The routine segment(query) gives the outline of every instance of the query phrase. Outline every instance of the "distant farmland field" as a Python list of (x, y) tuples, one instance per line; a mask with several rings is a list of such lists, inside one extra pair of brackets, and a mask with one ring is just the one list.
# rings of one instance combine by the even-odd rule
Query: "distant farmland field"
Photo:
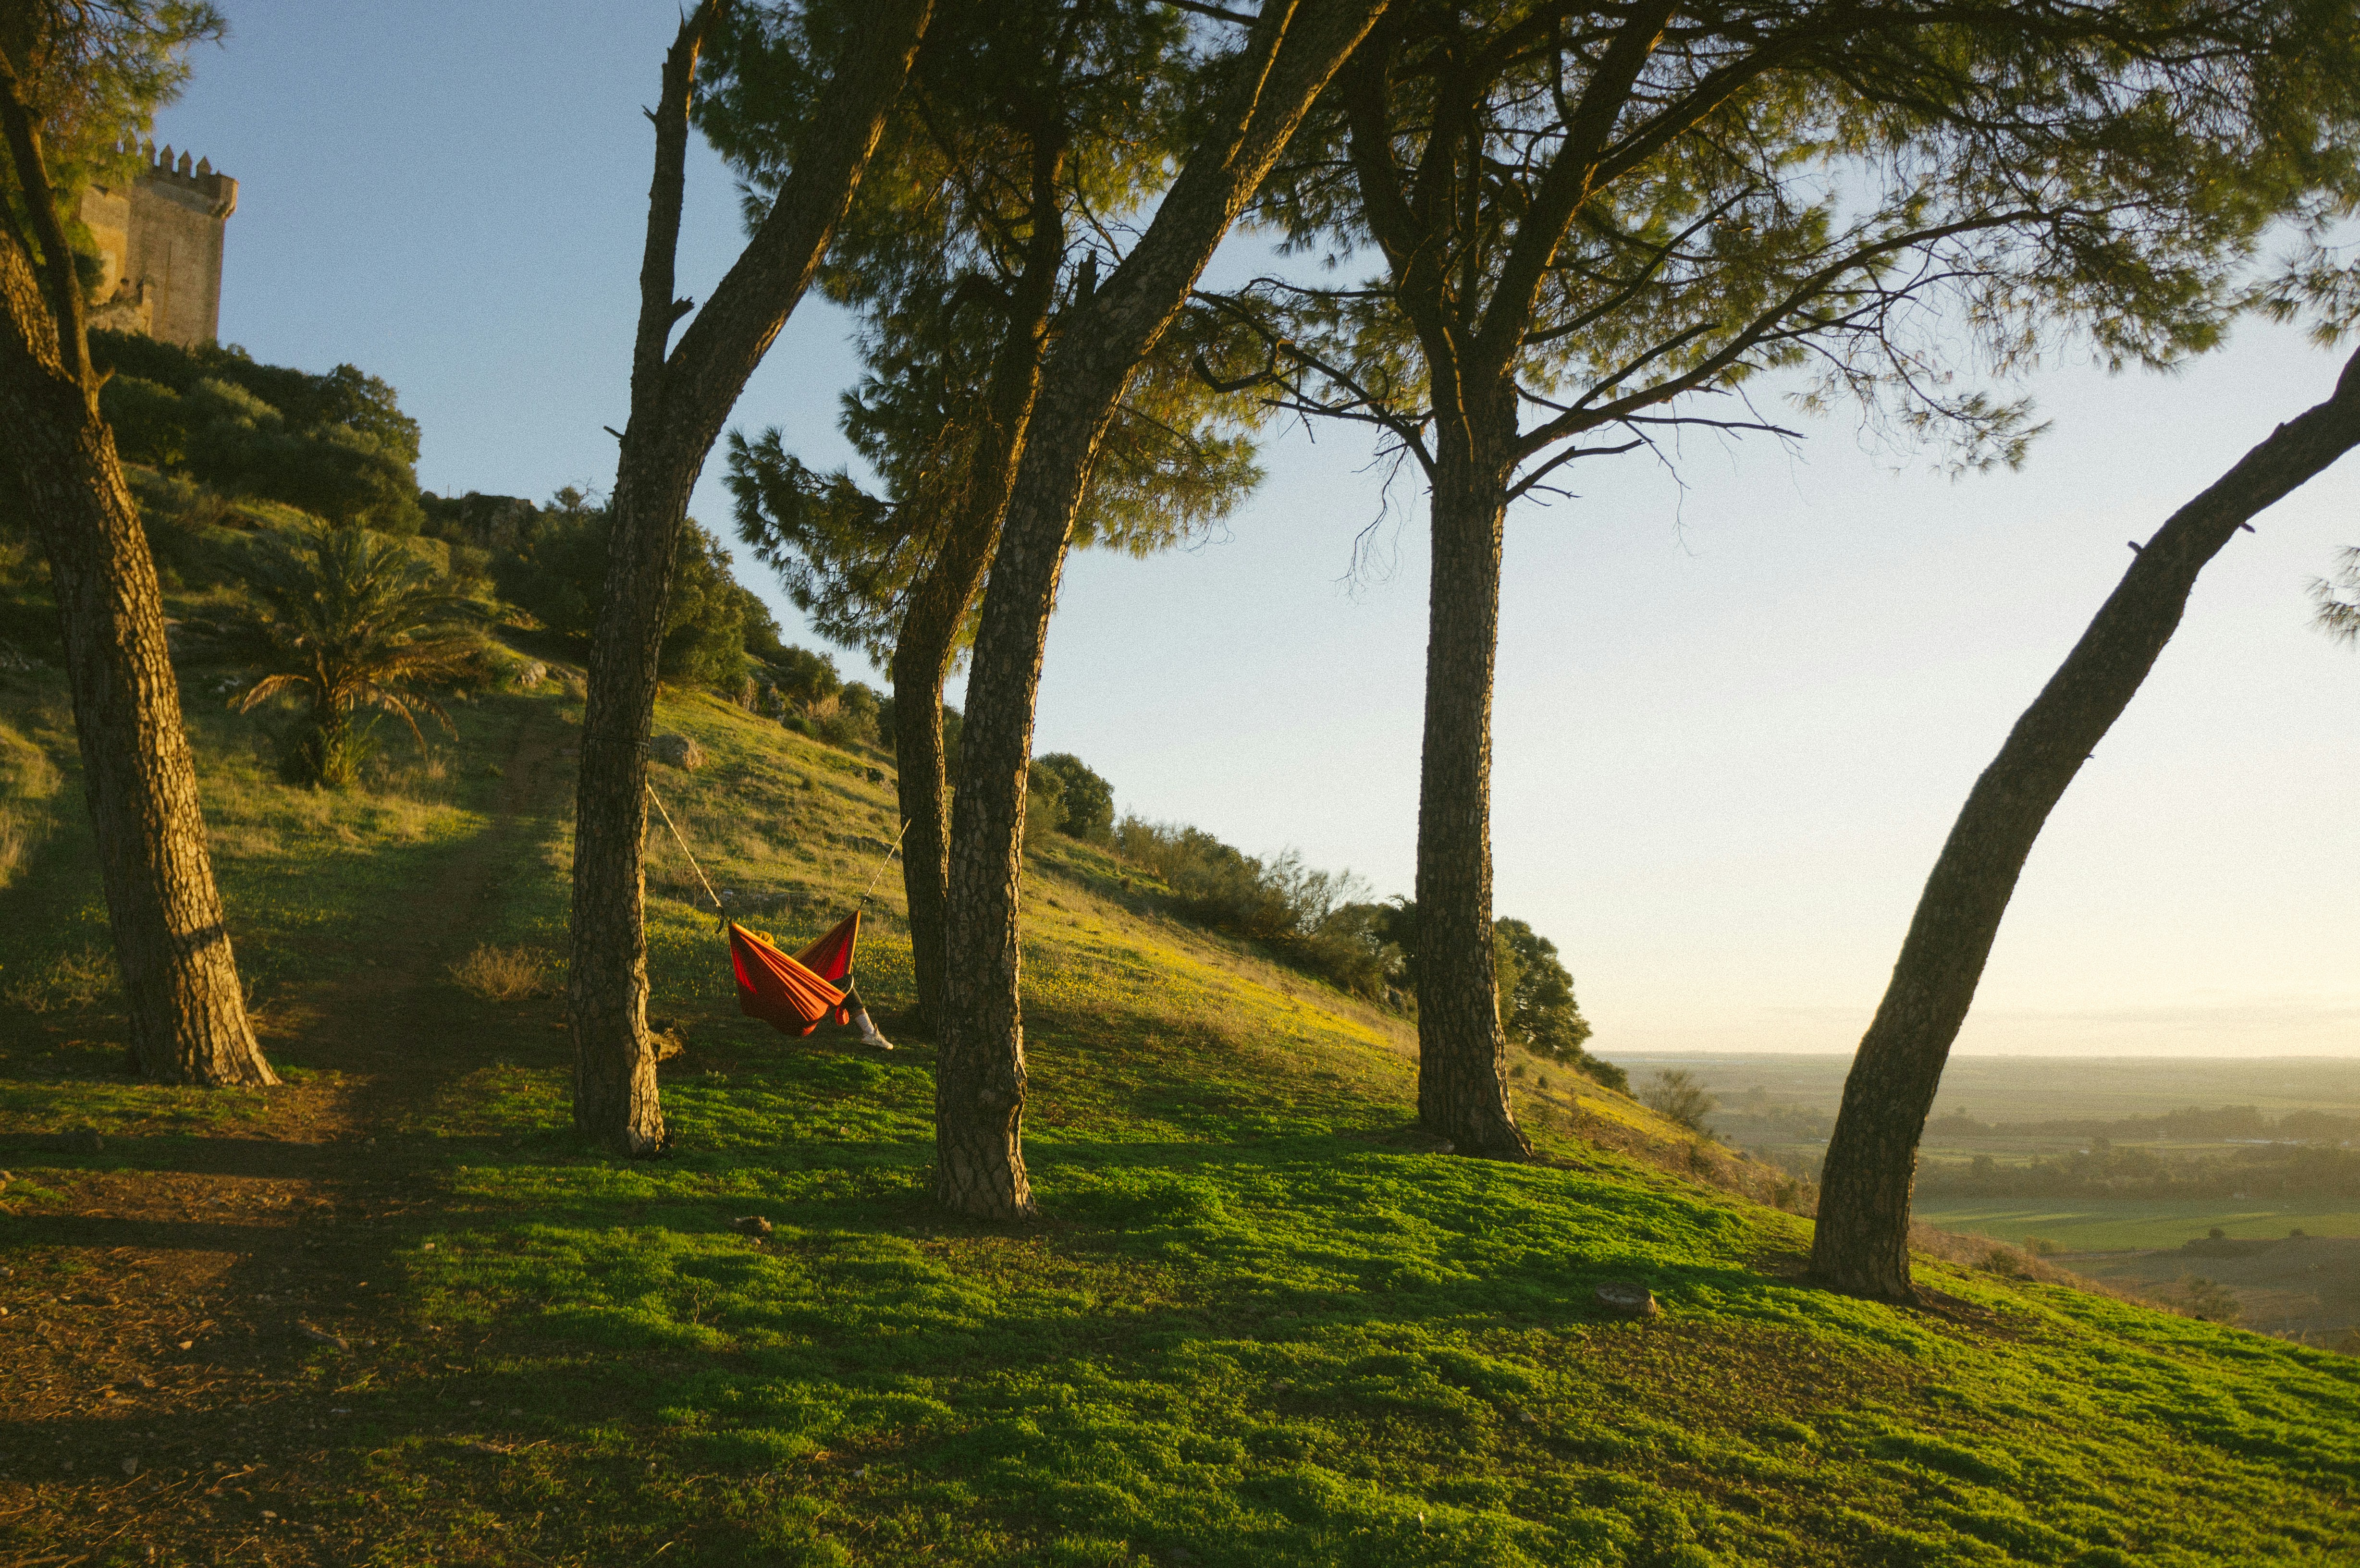
[(2293, 1227), (2322, 1236), (2360, 1236), (2360, 1205), (2348, 1199), (2306, 1202), (2263, 1203), (2215, 1200), (2147, 1201), (2128, 1200), (1950, 1199), (1919, 1203), (1913, 1208), (1917, 1219), (1940, 1228), (2020, 1245), (2027, 1236), (2053, 1240), (2068, 1251), (2177, 1247), (2217, 1226), (2240, 1240), (2284, 1237)]

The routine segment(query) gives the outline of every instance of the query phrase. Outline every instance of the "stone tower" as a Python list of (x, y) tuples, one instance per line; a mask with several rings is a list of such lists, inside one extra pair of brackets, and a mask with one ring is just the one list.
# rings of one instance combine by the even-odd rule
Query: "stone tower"
[(83, 196), (80, 215), (98, 243), (105, 267), (90, 325), (144, 333), (186, 347), (217, 340), (225, 223), (237, 201), (237, 182), (186, 154), (144, 143), (136, 150), (141, 168), (126, 188), (91, 187)]

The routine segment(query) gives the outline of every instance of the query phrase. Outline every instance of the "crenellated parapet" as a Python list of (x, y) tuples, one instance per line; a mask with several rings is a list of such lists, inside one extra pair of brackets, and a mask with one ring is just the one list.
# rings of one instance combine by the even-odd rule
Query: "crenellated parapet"
[(96, 240), (106, 267), (92, 324), (140, 332), (187, 346), (217, 339), (225, 222), (237, 207), (238, 182), (188, 153), (144, 140), (116, 149), (136, 169), (129, 182), (91, 187), (82, 199), (81, 217)]
[(177, 155), (168, 143), (159, 149), (152, 140), (144, 140), (136, 147), (122, 144), (117, 151), (140, 160), (137, 180), (179, 198), (193, 197), (212, 217), (225, 219), (235, 211), (238, 188), (236, 180), (214, 171), (208, 159), (193, 159), (185, 149)]

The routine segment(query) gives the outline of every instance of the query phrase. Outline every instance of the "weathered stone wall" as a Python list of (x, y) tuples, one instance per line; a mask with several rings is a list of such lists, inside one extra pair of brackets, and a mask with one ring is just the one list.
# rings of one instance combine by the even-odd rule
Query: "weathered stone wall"
[(168, 146), (157, 153), (149, 144), (138, 149), (143, 167), (126, 189), (93, 187), (83, 197), (80, 216), (93, 234), (106, 265), (97, 307), (91, 324), (142, 332), (185, 346), (217, 340), (225, 225), (237, 202), (237, 182)]

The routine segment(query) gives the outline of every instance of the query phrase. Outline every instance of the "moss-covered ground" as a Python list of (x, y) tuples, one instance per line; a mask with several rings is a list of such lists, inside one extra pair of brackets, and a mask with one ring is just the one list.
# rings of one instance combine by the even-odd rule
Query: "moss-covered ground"
[[(562, 953), (574, 698), (556, 690), (472, 703), (436, 769), (405, 762), (344, 798), (278, 784), (257, 730), (191, 700), (225, 897), (285, 1090), (228, 1094), (150, 1087), (121, 1075), (119, 1012), (78, 961), (104, 941), (67, 730), (53, 688), (16, 676), (0, 721), (56, 773), (19, 765), (11, 809), (27, 846), (0, 898), (0, 984), (22, 988), (0, 1032), (9, 1185), (0, 1207), (0, 1549), (27, 1563), (1317, 1564), (2323, 1564), (2360, 1560), (2360, 1362), (1993, 1271), (1921, 1263), (1932, 1305), (1910, 1312), (1830, 1296), (1799, 1281), (1809, 1222), (1681, 1174), (1678, 1133), (1619, 1096), (1519, 1083), (1544, 1160), (1514, 1167), (1437, 1154), (1410, 1131), (1411, 1039), (1400, 1021), (1166, 920), (1119, 863), (1063, 841), (1036, 846), (1027, 906), (1028, 1160), (1045, 1218), (1024, 1227), (950, 1221), (927, 1203), (932, 1051), (908, 1020), (908, 948), (890, 874), (871, 906), (859, 975), (899, 1051), (783, 1038), (736, 1016), (712, 919), (668, 838), (655, 845), (649, 929), (656, 1013), (689, 1043), (662, 1076), (675, 1157), (632, 1164), (587, 1151), (571, 1133), (557, 1001), (486, 1002), (449, 981), (447, 965), (481, 942)], [(701, 697), (663, 711), (712, 760), (656, 783), (716, 887), (784, 942), (816, 933), (858, 892), (892, 834), (883, 758), (832, 751)], [(1641, 1322), (1601, 1316), (1590, 1294), (1604, 1279), (1644, 1281), (1664, 1310)]]

